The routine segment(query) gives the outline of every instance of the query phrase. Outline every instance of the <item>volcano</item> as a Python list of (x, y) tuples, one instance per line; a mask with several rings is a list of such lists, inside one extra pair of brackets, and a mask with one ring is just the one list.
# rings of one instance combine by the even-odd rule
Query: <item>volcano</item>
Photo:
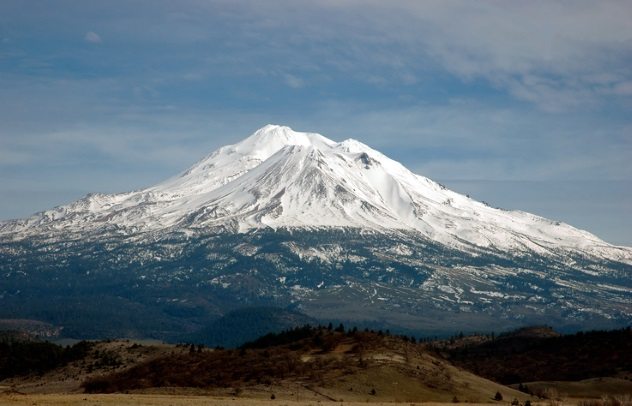
[[(588, 232), (526, 212), (493, 208), (406, 169), (403, 165), (353, 138), (338, 143), (318, 134), (298, 132), (284, 126), (267, 125), (239, 143), (218, 149), (181, 174), (149, 188), (120, 194), (91, 194), (75, 202), (20, 219), (0, 223), (0, 309), (0, 318), (34, 318), (63, 326), (70, 335), (131, 335), (169, 337), (181, 330), (194, 331), (213, 319), (242, 306), (271, 305), (291, 308), (320, 319), (376, 322), (402, 329), (431, 332), (512, 328), (530, 323), (545, 323), (568, 329), (628, 325), (632, 320), (632, 248), (610, 245)], [(95, 307), (95, 300), (109, 305)]]

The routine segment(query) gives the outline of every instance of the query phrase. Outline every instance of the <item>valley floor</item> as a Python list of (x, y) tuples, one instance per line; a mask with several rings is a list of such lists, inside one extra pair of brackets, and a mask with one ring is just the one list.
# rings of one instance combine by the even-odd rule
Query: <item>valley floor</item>
[[(125, 406), (129, 405), (140, 406), (177, 406), (181, 405), (230, 406), (242, 405), (247, 406), (305, 406), (312, 405), (316, 406), (335, 405), (342, 405), (343, 402), (305, 400), (301, 401), (282, 399), (268, 400), (270, 399), (233, 398), (200, 396), (178, 395), (134, 394), (28, 394), (6, 393), (0, 395), (0, 404), (4, 406), (91, 406)], [(420, 403), (400, 402), (405, 405), (445, 406), (449, 403)], [(509, 402), (495, 402), (491, 403), (467, 403), (472, 406), (493, 405), (509, 405)], [(367, 402), (344, 402), (344, 405), (351, 406), (367, 405)], [(393, 405), (398, 404), (393, 402), (372, 402), (371, 405)], [(532, 405), (538, 406), (538, 402)], [(561, 402), (556, 405), (562, 406)]]

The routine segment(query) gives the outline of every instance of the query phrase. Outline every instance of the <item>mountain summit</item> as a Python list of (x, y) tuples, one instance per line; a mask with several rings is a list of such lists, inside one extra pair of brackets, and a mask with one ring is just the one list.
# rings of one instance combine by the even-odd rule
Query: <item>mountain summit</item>
[(221, 230), (241, 233), (263, 228), (277, 229), (351, 228), (378, 231), (396, 231), (415, 232), (428, 239), (448, 246), (466, 250), (489, 249), (554, 254), (562, 250), (632, 262), (631, 250), (610, 245), (591, 234), (565, 224), (520, 211), (509, 211), (493, 208), (450, 190), (427, 178), (414, 174), (399, 163), (358, 141), (350, 139), (338, 143), (315, 133), (297, 132), (286, 126), (267, 125), (239, 143), (220, 148), (180, 175), (145, 190), (113, 195), (92, 194), (77, 202), (38, 214), (26, 220), (7, 222), (0, 225), (0, 236), (18, 239), (26, 236), (60, 232), (80, 234), (114, 228), (119, 233), (183, 230), (194, 233)]
[[(272, 304), (295, 307), (314, 317), (359, 320), (379, 320), (410, 329), (450, 330), (450, 326), (494, 327), (500, 319), (515, 327), (528, 321), (561, 323), (573, 326), (628, 325), (632, 319), (631, 248), (614, 246), (587, 232), (525, 212), (500, 210), (452, 191), (353, 139), (336, 142), (316, 133), (297, 132), (285, 126), (267, 125), (237, 144), (222, 147), (177, 176), (146, 189), (113, 195), (91, 194), (78, 201), (43, 212), (26, 219), (0, 222), (0, 269), (9, 287), (0, 296), (0, 310), (29, 297), (32, 302), (51, 296), (62, 302), (93, 292), (110, 297), (113, 308), (132, 303), (157, 314), (155, 319), (190, 328), (242, 305)], [(42, 310), (18, 310), (23, 317), (34, 317)], [(49, 321), (58, 317), (45, 312)]]

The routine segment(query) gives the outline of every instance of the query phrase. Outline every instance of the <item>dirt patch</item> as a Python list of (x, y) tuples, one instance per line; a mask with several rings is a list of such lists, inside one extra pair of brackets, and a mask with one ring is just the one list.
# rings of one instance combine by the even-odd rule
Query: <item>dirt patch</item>
[[(95, 395), (73, 394), (19, 395), (6, 395), (0, 394), (0, 404), (8, 406), (81, 406), (87, 405), (96, 406), (176, 406), (184, 405), (191, 406), (242, 406), (314, 406), (318, 405), (327, 406), (340, 405), (340, 402), (304, 400), (281, 399), (277, 397), (275, 400), (267, 399), (253, 399), (238, 397), (212, 397), (204, 396), (128, 394)], [(408, 406), (447, 406), (447, 403), (399, 403)], [(371, 405), (380, 406), (394, 406), (392, 402), (376, 402)], [(366, 405), (366, 402), (344, 402), (348, 406), (357, 406)], [(480, 403), (468, 405), (472, 406), (480, 406), (499, 405), (499, 403)]]

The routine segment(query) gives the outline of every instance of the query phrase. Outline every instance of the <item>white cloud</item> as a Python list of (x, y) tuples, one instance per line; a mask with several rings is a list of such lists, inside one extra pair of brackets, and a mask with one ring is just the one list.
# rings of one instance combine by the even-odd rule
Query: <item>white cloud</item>
[(296, 89), (304, 87), (305, 84), (303, 80), (300, 78), (290, 74), (286, 74), (285, 77), (285, 83), (290, 87)]
[[(433, 64), (466, 82), (482, 79), (519, 100), (530, 102), (548, 112), (568, 111), (580, 107), (591, 108), (602, 101), (609, 88), (611, 94), (628, 95), (626, 83), (632, 80), (629, 68), (632, 54), (632, 3), (617, 1), (574, 1), (486, 2), (429, 0), (421, 2), (407, 1), (347, 0), (314, 2), (301, 8), (280, 7), (284, 2), (254, 2), (248, 4), (248, 29), (263, 38), (271, 36), (276, 40), (275, 53), (286, 48), (288, 55), (294, 56), (290, 49), (298, 49), (323, 69), (332, 68), (342, 71), (354, 78), (379, 86), (400, 82), (414, 82), (425, 75), (429, 79), (428, 65)], [(285, 59), (298, 63), (300, 56)], [(595, 77), (601, 81), (597, 87), (594, 82)]]
[[(521, 101), (526, 101), (546, 111), (568, 111), (579, 107), (592, 108), (610, 96), (629, 97), (626, 82), (632, 81), (632, 74), (629, 69), (632, 55), (632, 3), (624, 1), (550, 1), (508, 2), (456, 0), (452, 1), (434, 0), (417, 1), (397, 0), (323, 0), (302, 3), (296, 8), (293, 1), (183, 1), (177, 8), (171, 2), (156, 0), (150, 10), (121, 1), (114, 3), (124, 12), (125, 18), (99, 20), (99, 29), (130, 38), (130, 44), (137, 46), (154, 45), (184, 51), (193, 44), (205, 44), (209, 52), (195, 50), (200, 59), (209, 58), (207, 63), (194, 58), (187, 68), (198, 69), (186, 77), (197, 80), (224, 71), (234, 75), (274, 75), (278, 78), (279, 72), (293, 72), (287, 77), (280, 76), (283, 84), (295, 88), (314, 83), (311, 76), (315, 72), (342, 72), (352, 80), (363, 81), (377, 87), (405, 84), (422, 84), (439, 70), (449, 72), (464, 82), (483, 80)], [(85, 20), (86, 15), (94, 14), (91, 5), (64, 10), (62, 21)], [(101, 35), (91, 31), (85, 34), (85, 41), (93, 43), (101, 42)], [(598, 77), (606, 82), (596, 85), (592, 78)]]
[(97, 33), (90, 31), (85, 33), (84, 39), (86, 42), (91, 43), (97, 44), (102, 42), (102, 40), (100, 36)]
[(632, 57), (632, 4), (628, 2), (605, 1), (595, 2), (551, 2), (547, 1), (517, 2), (424, 1), (420, 2), (397, 2), (402, 10), (411, 15), (418, 28), (404, 34), (403, 40), (427, 52), (445, 69), (466, 80), (482, 78), (507, 91), (514, 97), (531, 102), (548, 111), (559, 111), (585, 106), (589, 107), (600, 98), (600, 92), (589, 78), (599, 74), (603, 80), (607, 74), (611, 79), (603, 85), (617, 89), (624, 87), (620, 71), (626, 71), (627, 81), (632, 76), (627, 68)]

